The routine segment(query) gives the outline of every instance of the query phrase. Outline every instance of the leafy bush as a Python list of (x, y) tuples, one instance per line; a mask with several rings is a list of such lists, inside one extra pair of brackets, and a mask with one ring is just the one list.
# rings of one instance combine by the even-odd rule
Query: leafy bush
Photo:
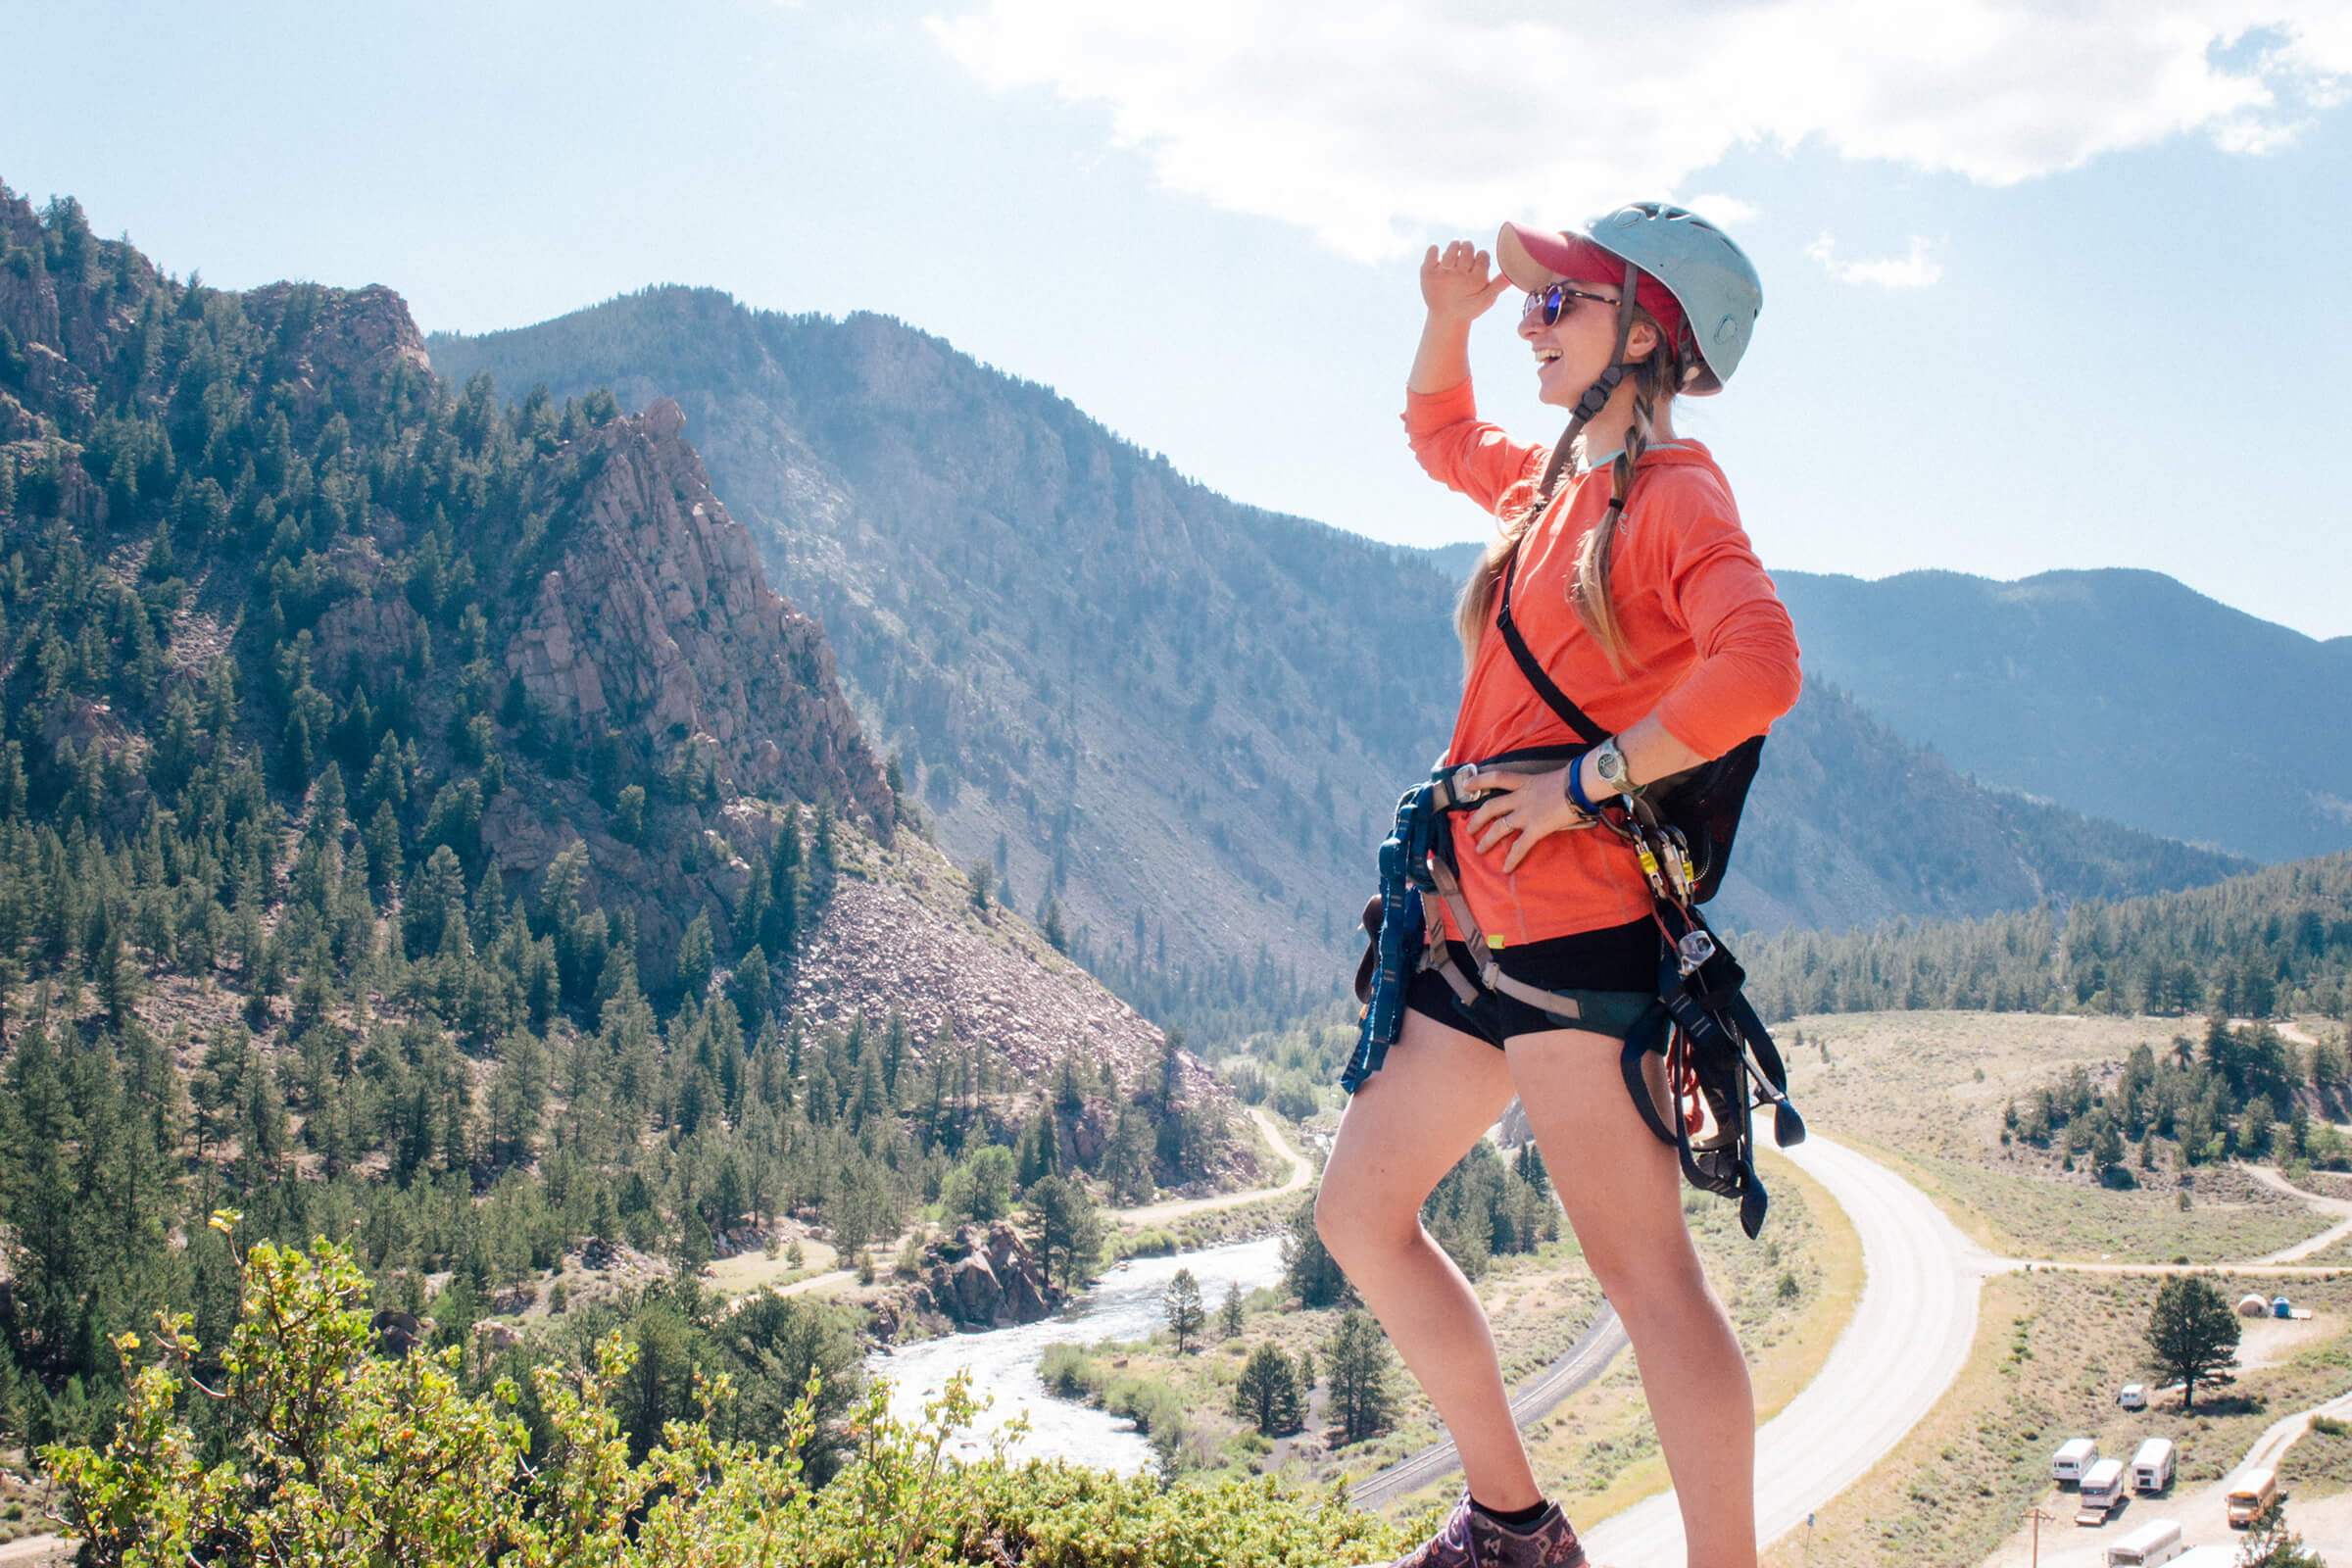
[[(713, 1438), (708, 1413), (729, 1394), (723, 1379), (704, 1387), (705, 1415), (671, 1422), (645, 1460), (631, 1463), (612, 1401), (634, 1353), (616, 1335), (601, 1344), (596, 1368), (576, 1376), (547, 1365), (533, 1376), (546, 1435), (535, 1445), (511, 1379), (483, 1398), (465, 1394), (456, 1376), (457, 1352), (379, 1355), (368, 1327), (367, 1283), (347, 1252), (320, 1240), (308, 1254), (260, 1244), (244, 1255), (240, 1313), (223, 1351), (199, 1347), (184, 1316), (159, 1322), (159, 1358), (132, 1373), (123, 1420), (106, 1447), (53, 1446), (43, 1452), (90, 1564), (302, 1562), (335, 1568), (394, 1562), (425, 1568), (501, 1559), (523, 1563), (597, 1562), (636, 1568), (791, 1562), (814, 1567), (1021, 1562), (1043, 1568), (1219, 1568), (1236, 1562), (1291, 1568), (1386, 1556), (1397, 1547), (1391, 1529), (1330, 1497), (1306, 1499), (1269, 1480), (1203, 1487), (1120, 1477), (1061, 1464), (955, 1461), (948, 1450), (975, 1408), (959, 1378), (911, 1424), (894, 1418), (878, 1384), (848, 1425), (852, 1455), (830, 1484), (813, 1486), (798, 1462), (799, 1441), (763, 1449)], [(217, 1405), (234, 1441), (217, 1446), (198, 1441), (181, 1401)], [(146, 1348), (137, 1334), (116, 1339), (126, 1365)], [(795, 1439), (806, 1439), (811, 1418), (806, 1400), (794, 1413)], [(1155, 1402), (1152, 1413), (1174, 1432), (1177, 1412)]]

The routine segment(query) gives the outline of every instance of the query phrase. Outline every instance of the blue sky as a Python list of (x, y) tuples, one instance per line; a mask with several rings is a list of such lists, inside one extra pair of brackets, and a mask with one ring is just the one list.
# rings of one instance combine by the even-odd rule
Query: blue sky
[[(239, 287), (286, 275), (400, 289), (426, 330), (517, 326), (657, 280), (712, 285), (763, 309), (896, 315), (1004, 369), (1054, 386), (1116, 430), (1236, 498), (1412, 544), (1480, 536), (1482, 515), (1418, 476), (1395, 423), (1419, 312), (1413, 271), (1420, 245), (1518, 218), (1564, 224), (1624, 195), (1669, 194), (1719, 214), (1755, 258), (1767, 285), (1754, 350), (1724, 397), (1686, 403), (1680, 420), (1722, 458), (1769, 565), (1873, 576), (1930, 565), (2008, 578), (2058, 566), (2141, 565), (2318, 637), (2352, 633), (2352, 533), (2338, 474), (2352, 419), (2344, 256), (2352, 253), (2352, 24), (2308, 0), (2164, 0), (2069, 7), (2060, 23), (1976, 0), (1913, 8), (1832, 0), (1607, 8), (1326, 4), (1074, 7), (1018, 0), (837, 5), (710, 0), (671, 8), (505, 0), (490, 8), (10, 4), (11, 92), (0, 103), (0, 179), (35, 200), (74, 193), (104, 234), (126, 232), (170, 270)], [(1484, 408), (1522, 434), (1549, 437), (1505, 303), (1473, 342)]]

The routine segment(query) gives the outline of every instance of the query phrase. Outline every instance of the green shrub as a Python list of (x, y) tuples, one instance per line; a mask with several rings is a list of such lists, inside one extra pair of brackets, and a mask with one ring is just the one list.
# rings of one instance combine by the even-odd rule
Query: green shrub
[[(152, 1364), (133, 1365), (147, 1348), (134, 1333), (115, 1340), (131, 1379), (122, 1423), (105, 1448), (54, 1445), (42, 1451), (87, 1562), (299, 1562), (336, 1568), (393, 1562), (423, 1568), (480, 1563), (488, 1544), (515, 1562), (594, 1562), (640, 1568), (788, 1562), (818, 1568), (1019, 1562), (1041, 1568), (1305, 1568), (1390, 1556), (1400, 1544), (1395, 1531), (1331, 1495), (1308, 1499), (1269, 1480), (1173, 1485), (1059, 1464), (956, 1461), (950, 1451), (975, 1407), (960, 1377), (912, 1423), (893, 1418), (880, 1379), (850, 1417), (850, 1457), (829, 1484), (812, 1486), (795, 1456), (813, 1420), (806, 1397), (790, 1415), (794, 1441), (764, 1450), (713, 1438), (707, 1413), (729, 1393), (723, 1377), (705, 1387), (705, 1416), (671, 1423), (644, 1461), (631, 1463), (612, 1401), (636, 1353), (617, 1336), (607, 1337), (584, 1375), (546, 1364), (532, 1378), (546, 1441), (533, 1452), (513, 1379), (485, 1397), (466, 1395), (456, 1377), (459, 1351), (377, 1356), (368, 1328), (368, 1283), (345, 1250), (320, 1240), (308, 1254), (260, 1244), (243, 1256), (241, 1313), (215, 1372), (200, 1382), (188, 1316), (163, 1320)], [(1170, 1391), (1139, 1391), (1159, 1442), (1173, 1446), (1185, 1427)], [(211, 1403), (226, 1442), (200, 1441), (181, 1401)]]
[(1164, 1229), (1149, 1229), (1124, 1239), (1118, 1245), (1117, 1249), (1121, 1256), (1161, 1256), (1172, 1255), (1182, 1249), (1179, 1237)]

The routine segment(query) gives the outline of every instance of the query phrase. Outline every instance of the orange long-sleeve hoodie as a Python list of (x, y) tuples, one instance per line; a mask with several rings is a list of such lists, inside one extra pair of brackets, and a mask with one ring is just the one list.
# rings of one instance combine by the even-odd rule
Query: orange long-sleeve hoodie
[[(1605, 465), (1565, 483), (1521, 543), (1512, 599), (1514, 619), (1538, 662), (1597, 725), (1616, 733), (1651, 713), (1682, 743), (1711, 759), (1764, 729), (1794, 703), (1800, 688), (1798, 651), (1790, 621), (1741, 527), (1727, 480), (1702, 444), (1685, 439), (1643, 453), (1613, 552), (1610, 584), (1628, 653), (1621, 677), (1573, 609), (1568, 590), (1583, 538), (1605, 513), (1611, 485)], [(1621, 841), (1597, 831), (1556, 833), (1536, 844), (1512, 874), (1500, 871), (1510, 839), (1482, 856), (1456, 816), (1454, 846), (1464, 897), (1488, 936), (1510, 946), (1628, 923), (1649, 914), (1649, 895), (1636, 861)], [(1443, 393), (1408, 393), (1404, 421), (1411, 449), (1428, 473), (1494, 513), (1506, 499), (1524, 506), (1549, 459), (1549, 447), (1519, 443), (1478, 416), (1468, 380)], [(1469, 670), (1446, 760), (1450, 765), (1532, 747), (1582, 743), (1528, 683), (1494, 626), (1497, 592)]]

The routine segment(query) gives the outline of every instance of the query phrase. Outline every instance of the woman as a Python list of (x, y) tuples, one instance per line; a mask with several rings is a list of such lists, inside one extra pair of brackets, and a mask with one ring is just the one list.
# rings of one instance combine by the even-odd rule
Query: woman
[[(1516, 662), (1496, 619), (1502, 603), (1534, 662), (1612, 738), (1562, 766), (1479, 775), (1485, 798), (1450, 828), (1460, 890), (1509, 987), (1465, 1003), (1433, 971), (1413, 981), (1401, 1036), (1350, 1101), (1320, 1189), (1317, 1229), (1444, 1419), (1461, 1456), (1469, 1492), (1443, 1529), (1399, 1567), (1576, 1565), (1584, 1558), (1571, 1526), (1540, 1491), (1512, 1422), (1489, 1326), (1467, 1281), (1417, 1221), (1426, 1195), (1518, 1095), (1590, 1267), (1626, 1326), (1683, 1512), (1691, 1565), (1753, 1568), (1753, 1408), (1743, 1356), (1683, 1224), (1676, 1155), (1642, 1121), (1619, 1072), (1620, 1041), (1655, 994), (1660, 947), (1648, 884), (1621, 839), (1590, 829), (1595, 804), (1725, 753), (1786, 710), (1799, 692), (1796, 648), (1788, 620), (1740, 525), (1727, 482), (1702, 445), (1674, 435), (1673, 396), (1717, 391), (1738, 364), (1761, 300), (1752, 267), (1722, 232), (1678, 208), (1637, 203), (1562, 234), (1505, 225), (1491, 258), (1464, 240), (1428, 251), (1420, 272), (1427, 318), (1408, 383), (1405, 429), (1423, 467), (1496, 515), (1502, 532), (1465, 587), (1457, 616), (1468, 670), (1447, 764), (1579, 743)], [(1512, 284), (1528, 292), (1520, 323), (1544, 401), (1575, 412), (1557, 449), (1520, 444), (1476, 417), (1467, 359), (1469, 326)], [(1524, 1001), (1526, 987), (1575, 999), (1574, 1018)], [(1480, 972), (1457, 942), (1454, 968)]]

